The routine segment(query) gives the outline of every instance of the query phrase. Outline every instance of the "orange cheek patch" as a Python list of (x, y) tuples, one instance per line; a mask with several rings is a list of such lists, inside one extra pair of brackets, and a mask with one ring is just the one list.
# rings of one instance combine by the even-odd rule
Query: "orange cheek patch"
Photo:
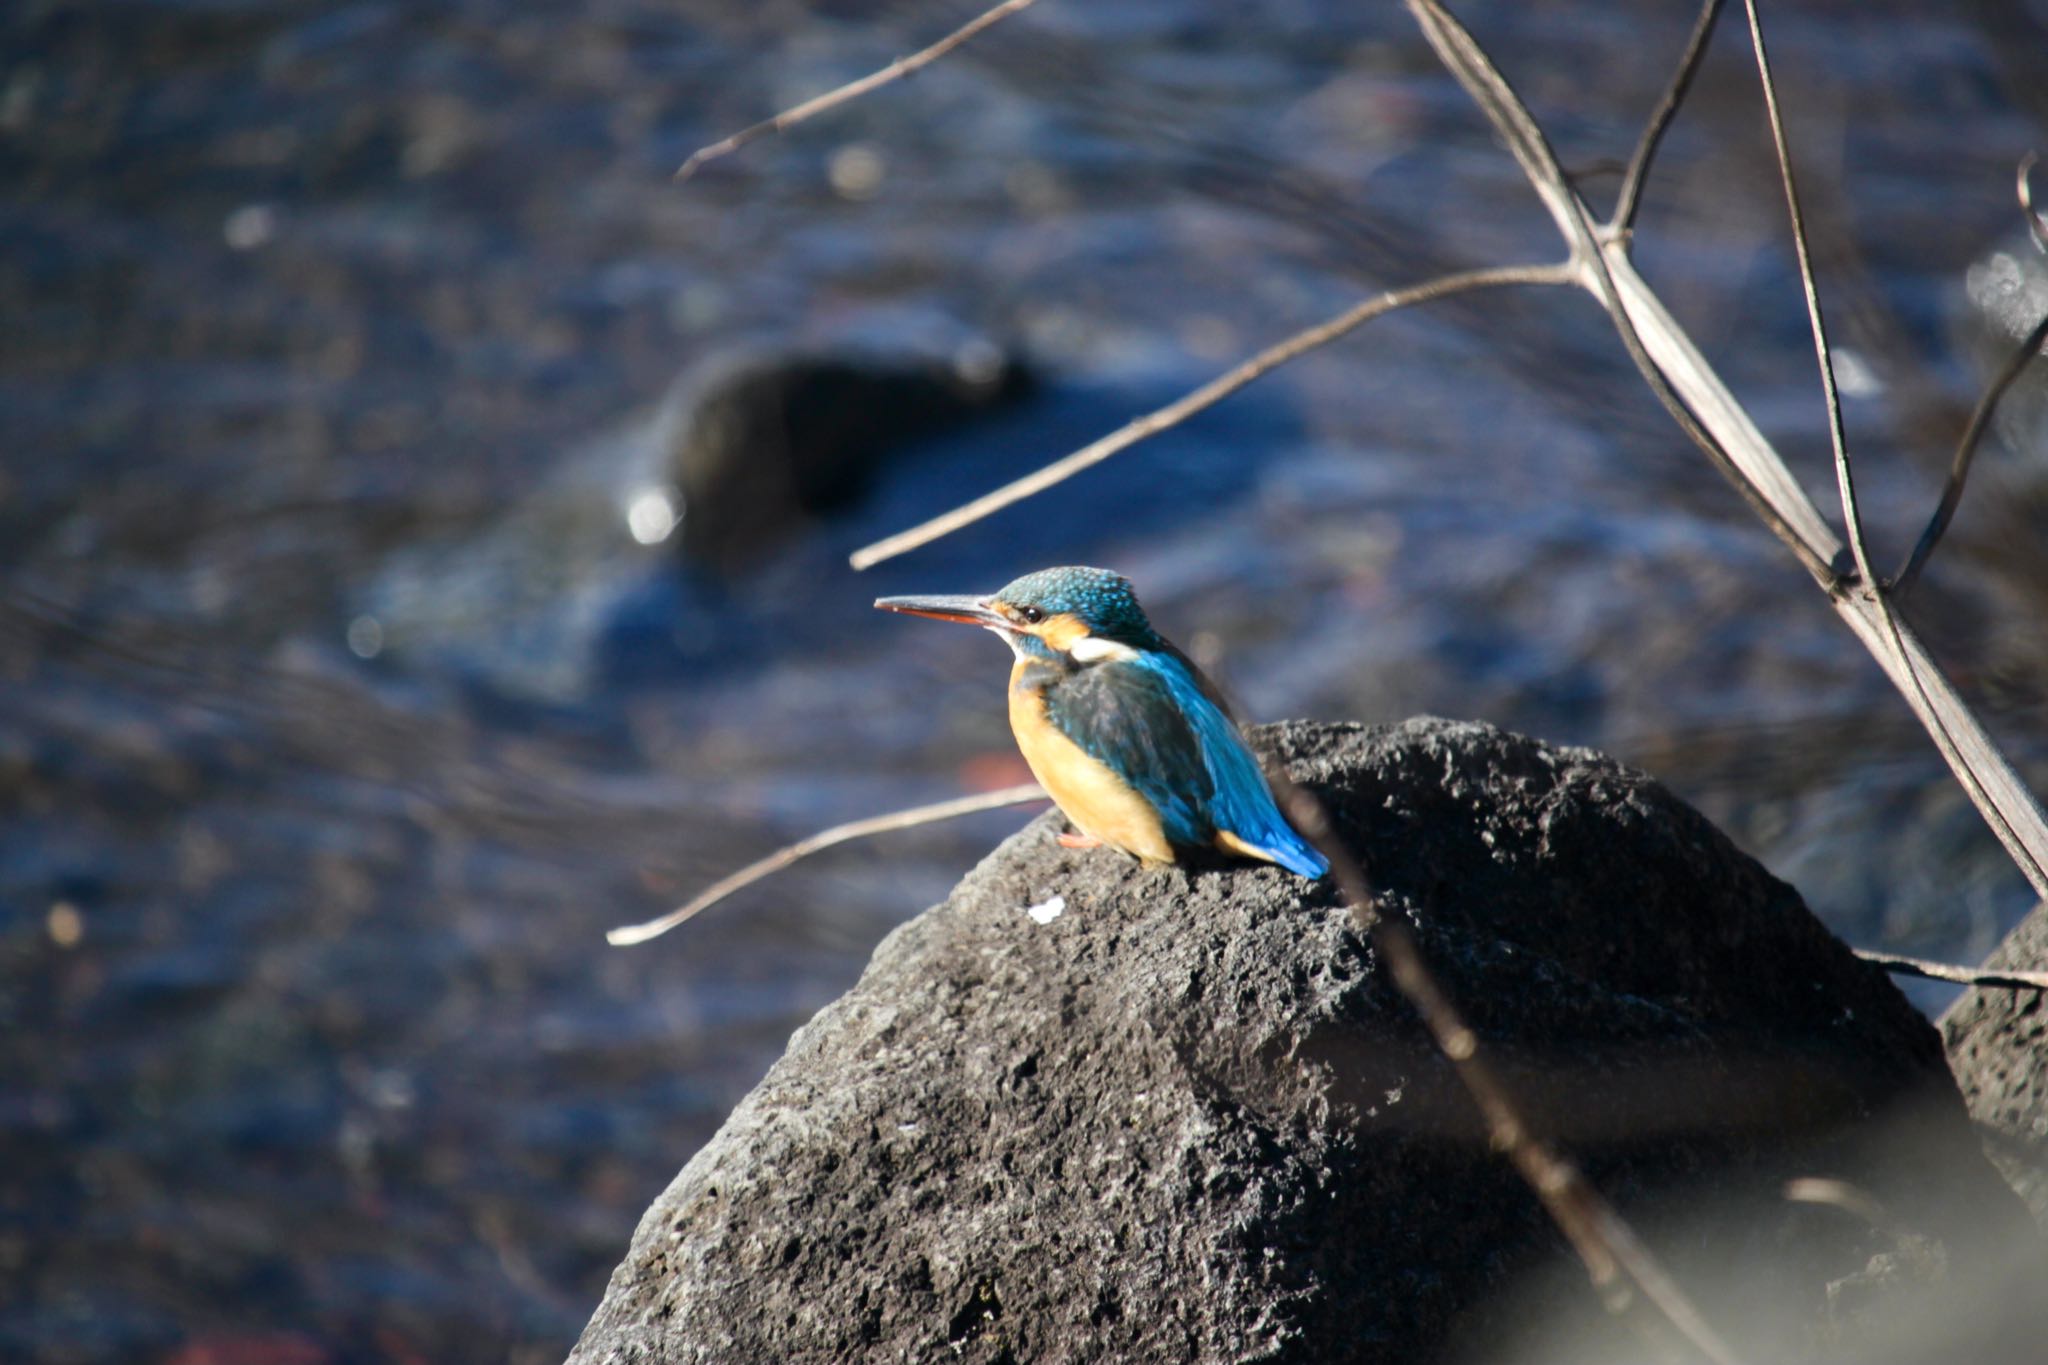
[(1031, 633), (1036, 634), (1055, 649), (1064, 652), (1071, 649), (1074, 643), (1088, 636), (1088, 628), (1072, 613), (1062, 613), (1051, 617), (1031, 629)]

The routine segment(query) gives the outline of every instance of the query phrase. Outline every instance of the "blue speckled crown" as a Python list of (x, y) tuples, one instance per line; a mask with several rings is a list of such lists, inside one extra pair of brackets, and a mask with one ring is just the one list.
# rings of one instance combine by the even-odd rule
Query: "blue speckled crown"
[(1086, 624), (1091, 633), (1107, 638), (1135, 643), (1148, 642), (1156, 637), (1128, 579), (1111, 571), (1094, 567), (1068, 566), (1041, 570), (1018, 578), (995, 594), (995, 599), (1015, 606), (1036, 605), (1050, 615), (1072, 614)]

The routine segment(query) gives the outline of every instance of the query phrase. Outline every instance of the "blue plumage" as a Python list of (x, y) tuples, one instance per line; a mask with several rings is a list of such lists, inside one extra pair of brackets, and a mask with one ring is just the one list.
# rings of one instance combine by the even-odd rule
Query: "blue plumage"
[(1106, 661), (1073, 674), (1046, 689), (1046, 717), (1093, 758), (1111, 768), (1138, 790), (1157, 811), (1172, 843), (1193, 847), (1210, 846), (1218, 832), (1227, 832), (1272, 861), (1304, 877), (1319, 878), (1328, 871), (1327, 861), (1295, 832), (1278, 809), (1261, 768), (1227, 715), (1212, 701), (1190, 665), (1170, 647), (1140, 651), (1130, 660)]
[(1060, 567), (1024, 576), (990, 597), (898, 598), (878, 600), (879, 607), (986, 626), (1005, 638), (1017, 657), (1011, 683), (1011, 722), (1028, 762), (1080, 831), (1142, 857), (1167, 861), (1176, 848), (1216, 847), (1267, 860), (1312, 880), (1327, 873), (1327, 861), (1293, 830), (1277, 807), (1263, 772), (1208, 682), (1180, 652), (1152, 629), (1127, 580), (1106, 570)]

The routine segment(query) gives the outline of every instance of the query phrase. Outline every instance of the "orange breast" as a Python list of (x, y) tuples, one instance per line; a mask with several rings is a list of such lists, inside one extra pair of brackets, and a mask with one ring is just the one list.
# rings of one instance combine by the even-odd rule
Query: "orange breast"
[(1147, 861), (1172, 862), (1175, 855), (1150, 804), (1103, 763), (1097, 762), (1047, 720), (1043, 691), (1018, 684), (1025, 667), (1021, 663), (1013, 672), (1009, 698), (1009, 717), (1018, 745), (1033, 774), (1071, 822), (1085, 834)]

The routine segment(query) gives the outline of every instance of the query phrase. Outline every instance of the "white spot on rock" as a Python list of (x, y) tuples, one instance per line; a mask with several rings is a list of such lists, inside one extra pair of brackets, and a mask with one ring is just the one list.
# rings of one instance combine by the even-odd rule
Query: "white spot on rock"
[(1041, 925), (1049, 924), (1060, 916), (1065, 911), (1065, 903), (1062, 896), (1056, 894), (1045, 901), (1027, 907), (1025, 913), (1035, 922)]

